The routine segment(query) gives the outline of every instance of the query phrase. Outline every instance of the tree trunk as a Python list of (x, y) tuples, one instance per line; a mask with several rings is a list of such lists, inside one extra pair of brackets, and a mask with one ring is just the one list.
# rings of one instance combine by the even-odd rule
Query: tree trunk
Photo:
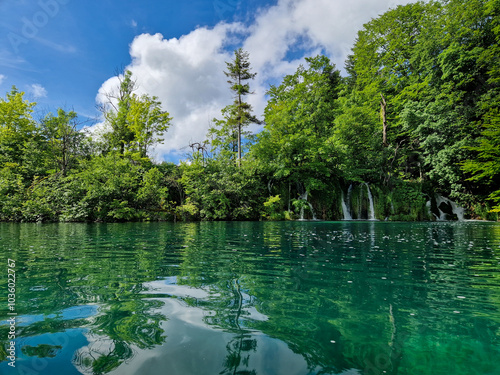
[(387, 138), (387, 127), (386, 108), (387, 106), (386, 101), (382, 93), (380, 94), (382, 99), (380, 103), (381, 105), (381, 112), (383, 127), (383, 145), (384, 147), (388, 147)]
[[(238, 151), (237, 164), (239, 168), (241, 165), (241, 137), (242, 117), (241, 111), (242, 101), (241, 95), (239, 92), (238, 97), (238, 113), (239, 111), (238, 118)], [(241, 85), (241, 76), (239, 73), (238, 78), (238, 85)]]
[(241, 123), (239, 123), (238, 126), (238, 153), (237, 162), (239, 168), (241, 165)]

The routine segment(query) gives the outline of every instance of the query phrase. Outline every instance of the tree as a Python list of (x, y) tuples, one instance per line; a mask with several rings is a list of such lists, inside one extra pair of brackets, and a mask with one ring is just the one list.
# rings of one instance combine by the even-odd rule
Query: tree
[(410, 142), (418, 147), (424, 167), (424, 176), (429, 178), (435, 188), (450, 194), (452, 197), (469, 201), (472, 187), (468, 181), (461, 166), (464, 161), (474, 158), (472, 147), (480, 135), (482, 119), (492, 104), (496, 102), (497, 91), (495, 82), (491, 80), (491, 71), (497, 60), (495, 51), (498, 44), (495, 39), (494, 24), (498, 16), (498, 5), (495, 16), (488, 11), (488, 4), (492, 5), (495, 1), (471, 0), (452, 0), (445, 3), (435, 14), (433, 22), (427, 19), (420, 40), (414, 51), (413, 60), (420, 76), (425, 77), (425, 87), (415, 97), (403, 104), (401, 114), (402, 125), (408, 132)]
[(133, 92), (136, 88), (135, 83), (132, 79), (132, 71), (126, 70), (122, 79), (119, 75), (120, 83), (119, 90), (117, 94), (110, 93), (106, 94), (108, 101), (101, 109), (103, 111), (106, 121), (110, 126), (112, 131), (107, 133), (108, 142), (110, 143), (111, 148), (118, 148), (121, 155), (124, 154), (125, 149), (133, 140), (134, 135), (128, 124), (127, 119), (131, 104), (131, 99)]
[(77, 116), (76, 112), (72, 111), (67, 112), (59, 108), (57, 117), (50, 114), (45, 117), (42, 121), (42, 130), (49, 144), (49, 151), (59, 170), (65, 177), (68, 169), (77, 158), (78, 148), (84, 137), (84, 134), (76, 130), (77, 125), (76, 120)]
[(296, 183), (305, 184), (305, 190), (321, 187), (323, 183), (335, 170), (335, 155), (331, 153), (326, 141), (332, 134), (334, 120), (337, 113), (336, 101), (341, 80), (338, 72), (326, 56), (319, 56), (312, 58), (306, 58), (308, 69), (301, 65), (293, 75), (287, 75), (279, 86), (271, 86), (268, 92), (270, 98), (265, 111), (265, 124), (264, 131), (258, 134), (258, 142), (252, 149), (252, 153), (262, 164), (267, 165), (274, 179), (285, 181), (289, 184)]
[(228, 82), (231, 90), (235, 96), (234, 103), (224, 108), (222, 112), (224, 119), (220, 120), (215, 119), (216, 127), (210, 132), (218, 138), (220, 143), (214, 143), (217, 147), (221, 142), (226, 149), (236, 149), (237, 155), (237, 165), (241, 165), (242, 149), (241, 141), (244, 127), (252, 123), (261, 123), (251, 112), (252, 106), (243, 100), (246, 95), (251, 94), (248, 80), (255, 78), (256, 74), (251, 72), (248, 52), (244, 51), (241, 48), (234, 51), (235, 56), (233, 62), (226, 62), (227, 69), (224, 73), (229, 78)]
[[(345, 149), (354, 159), (357, 165), (349, 171), (356, 169), (364, 175), (372, 168), (372, 175), (382, 173), (385, 184), (389, 182), (392, 175), (398, 175), (400, 167), (412, 172), (411, 167), (420, 165), (420, 158), (415, 156), (415, 146), (409, 139), (408, 133), (402, 128), (401, 111), (409, 100), (422, 100), (422, 90), (429, 85), (420, 69), (416, 53), (419, 49), (427, 23), (435, 22), (438, 13), (439, 5), (433, 2), (429, 3), (417, 2), (392, 9), (366, 24), (359, 32), (353, 50), (346, 63), (348, 90), (343, 94), (342, 127)], [(362, 143), (362, 139), (376, 135), (381, 138), (384, 148), (376, 147), (370, 155), (353, 145)], [(370, 133), (359, 133), (360, 137), (348, 135), (353, 129), (363, 127)], [(378, 161), (374, 164), (368, 165), (361, 160)], [(382, 117), (382, 127), (378, 122)]]
[(478, 145), (469, 148), (478, 153), (476, 158), (467, 160), (463, 164), (463, 169), (473, 175), (468, 180), (477, 181), (482, 181), (485, 185), (489, 186), (489, 190), (493, 189), (488, 198), (498, 204), (493, 208), (492, 212), (500, 212), (500, 189), (497, 188), (500, 186), (500, 114), (498, 109), (491, 111), (490, 115), (484, 119), (490, 122), (483, 125), (484, 129), (482, 133), (482, 137), (478, 139)]
[(133, 135), (133, 139), (131, 147), (136, 149), (139, 153), (141, 157), (147, 157), (147, 154), (151, 147), (158, 143), (163, 142), (164, 138), (160, 138), (167, 130), (170, 125), (171, 118), (168, 112), (162, 110), (160, 102), (156, 96), (151, 97), (147, 95), (138, 96), (134, 94), (130, 97), (130, 108), (127, 115), (127, 123), (129, 128)]
[(19, 92), (15, 86), (8, 94), (7, 92), (6, 98), (0, 98), (0, 166), (4, 167), (6, 163), (21, 165), (26, 144), (30, 139), (34, 137), (37, 131), (36, 124), (32, 117), (33, 108), (37, 103), (31, 103), (23, 98), (25, 92)]
[(257, 220), (260, 216), (260, 210), (262, 206), (265, 189), (261, 176), (254, 160), (250, 159), (238, 168), (232, 160), (221, 158), (214, 158), (203, 161), (200, 153), (195, 153), (189, 165), (181, 164), (182, 174), (180, 181), (187, 196), (185, 204), (179, 208), (180, 213), (184, 215), (188, 213), (192, 217), (204, 220)]
[(488, 69), (488, 78), (487, 82), (491, 89), (483, 96), (481, 106), (485, 109), (485, 113), (482, 117), (480, 123), (482, 127), (481, 137), (476, 140), (476, 144), (469, 149), (475, 152), (473, 159), (466, 160), (463, 164), (463, 169), (472, 175), (469, 180), (481, 183), (482, 192), (488, 194), (488, 198), (497, 204), (492, 208), (492, 212), (500, 212), (500, 178), (500, 112), (498, 108), (500, 107), (500, 62), (498, 58), (500, 51), (499, 43), (500, 41), (500, 1), (496, 0), (490, 0), (485, 6), (484, 14), (491, 22), (490, 26), (493, 36), (490, 40), (496, 41), (483, 50), (479, 60), (480, 65)]
[(110, 125), (111, 130), (106, 136), (110, 144), (111, 148), (118, 149), (120, 154), (124, 154), (127, 151), (138, 152), (141, 157), (146, 157), (147, 153), (154, 144), (164, 141), (160, 137), (168, 128), (172, 119), (166, 111), (162, 110), (162, 105), (156, 96), (143, 95), (139, 96), (133, 92), (136, 88), (133, 80), (131, 71), (127, 70), (121, 79), (118, 94), (108, 94), (108, 103), (103, 109), (107, 123)]
[(377, 181), (379, 177), (379, 172), (382, 162), (382, 142), (380, 142), (380, 136), (381, 132), (376, 114), (373, 110), (358, 99), (356, 95), (351, 95), (346, 97), (342, 97), (337, 101), (341, 111), (334, 121), (333, 132), (327, 143), (330, 153), (337, 155), (337, 167), (341, 176), (347, 181), (356, 181), (360, 182), (369, 181)]

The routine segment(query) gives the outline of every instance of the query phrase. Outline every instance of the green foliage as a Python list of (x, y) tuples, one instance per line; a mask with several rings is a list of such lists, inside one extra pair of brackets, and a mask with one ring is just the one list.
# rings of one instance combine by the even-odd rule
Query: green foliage
[(180, 216), (183, 221), (188, 221), (195, 220), (199, 219), (200, 215), (200, 211), (198, 207), (198, 206), (191, 202), (190, 198), (188, 198), (185, 203), (181, 205), (176, 207), (176, 214)]
[(308, 190), (324, 187), (325, 178), (329, 178), (336, 170), (336, 156), (325, 142), (332, 133), (332, 125), (336, 112), (335, 98), (337, 97), (340, 80), (339, 73), (325, 56), (318, 56), (314, 58), (307, 58), (308, 70), (301, 65), (295, 74), (284, 77), (282, 85), (271, 87), (268, 92), (270, 98), (265, 111), (265, 129), (258, 136), (258, 141), (252, 149), (252, 153), (265, 166), (274, 179), (288, 183), (302, 182)]
[(131, 95), (129, 112), (127, 114), (127, 123), (133, 135), (133, 139), (131, 143), (130, 148), (139, 152), (142, 157), (146, 157), (148, 152), (153, 145), (163, 142), (162, 137), (170, 125), (171, 117), (169, 117), (169, 113), (162, 110), (161, 103), (156, 97)]
[(36, 103), (31, 103), (23, 98), (24, 94), (13, 87), (11, 92), (7, 93), (6, 98), (0, 98), (0, 163), (3, 165), (8, 162), (13, 162), (22, 160), (25, 151), (26, 143), (30, 141), (35, 135), (37, 130), (36, 125), (32, 117), (33, 108)]
[(50, 156), (50, 162), (54, 164), (54, 169), (58, 169), (65, 177), (67, 172), (76, 162), (82, 154), (82, 150), (81, 145), (84, 138), (84, 134), (76, 130), (76, 122), (77, 114), (73, 111), (67, 112), (59, 108), (57, 118), (51, 114), (47, 115), (42, 121), (42, 131), (48, 142), (48, 152)]
[(260, 211), (263, 206), (264, 188), (258, 168), (252, 160), (248, 160), (238, 168), (231, 160), (217, 159), (210, 159), (204, 166), (200, 159), (194, 159), (190, 165), (182, 165), (183, 171), (180, 181), (185, 191), (190, 203), (198, 208), (199, 216), (201, 220), (230, 220), (259, 219)]
[(307, 201), (304, 199), (292, 199), (291, 204), (292, 202), (292, 206), (295, 208), (295, 212), (298, 217), (301, 217), (304, 210), (310, 210), (310, 208)]
[(20, 208), (23, 200), (24, 185), (22, 176), (19, 172), (19, 166), (14, 163), (5, 163), (3, 168), (0, 171), (0, 220), (5, 221), (20, 221), (22, 217)]
[[(496, 218), (500, 209), (500, 85), (500, 2), (496, 0), (451, 0), (413, 3), (391, 9), (363, 26), (346, 62), (347, 77), (343, 78), (326, 56), (310, 57), (292, 74), (283, 77), (282, 82), (269, 88), (264, 130), (255, 136), (246, 129), (250, 123), (259, 123), (245, 97), (251, 93), (249, 83), (256, 75), (251, 72), (248, 52), (237, 49), (225, 72), (235, 101), (222, 110), (222, 117), (215, 120), (204, 142), (192, 144), (193, 152), (190, 161), (177, 166), (168, 163), (154, 164), (147, 155), (156, 144), (162, 142), (172, 120), (156, 97), (134, 94), (135, 84), (130, 70), (123, 73), (116, 93), (109, 93), (103, 112), (108, 131), (94, 139), (79, 131), (76, 112), (59, 109), (56, 115), (48, 114), (39, 123), (32, 118), (35, 104), (27, 101), (15, 87), (0, 102), (0, 220), (35, 221), (225, 220), (289, 219), (312, 207), (322, 219), (340, 219), (342, 214), (342, 191), (352, 184), (350, 207), (354, 218), (366, 217), (369, 203), (365, 182), (371, 185), (377, 219), (406, 220), (428, 220), (425, 201), (436, 192), (467, 206), (473, 218)], [(296, 199), (307, 192), (308, 200)]]
[(382, 163), (381, 156), (381, 141), (382, 137), (381, 132), (377, 125), (377, 118), (374, 112), (370, 110), (367, 106), (359, 106), (344, 98), (340, 101), (343, 106), (341, 115), (336, 118), (334, 124), (334, 132), (327, 142), (332, 151), (338, 153), (338, 166), (339, 172), (346, 180), (359, 182), (376, 179), (380, 167)]
[(268, 219), (271, 220), (282, 220), (284, 217), (282, 205), (282, 201), (279, 195), (275, 195), (277, 196), (273, 196), (269, 197), (264, 203), (263, 202), (265, 214), (263, 216)]
[(214, 124), (209, 131), (209, 135), (212, 139), (212, 145), (213, 149), (220, 152), (225, 156), (237, 160), (238, 165), (240, 164), (243, 152), (242, 138), (249, 135), (243, 129), (252, 123), (261, 123), (252, 113), (252, 106), (243, 100), (246, 95), (251, 94), (249, 84), (247, 81), (255, 78), (256, 74), (251, 72), (248, 52), (244, 51), (240, 48), (234, 51), (234, 60), (231, 62), (226, 62), (227, 69), (224, 73), (228, 77), (231, 90), (235, 97), (233, 104), (225, 107), (222, 111), (223, 120), (214, 119)]
[(483, 181), (489, 188), (490, 193), (488, 198), (498, 204), (492, 208), (492, 212), (500, 212), (500, 189), (497, 189), (500, 184), (500, 113), (497, 109), (493, 109), (485, 118), (484, 130), (481, 137), (477, 140), (478, 145), (470, 148), (473, 151), (477, 151), (477, 157), (474, 159), (469, 159), (463, 163), (463, 169), (473, 175), (468, 180), (477, 181)]
[(423, 191), (423, 187), (421, 183), (415, 183), (402, 181), (398, 181), (398, 185), (394, 186), (392, 194), (390, 194), (391, 208), (394, 207), (394, 212), (389, 216), (390, 220), (415, 221), (420, 220), (429, 220), (426, 206), (427, 196)]
[(139, 96), (133, 93), (135, 89), (135, 83), (132, 79), (132, 74), (128, 69), (120, 79), (120, 84), (119, 91), (117, 95), (108, 94), (109, 103), (103, 109), (105, 119), (111, 130), (103, 135), (108, 143), (108, 148), (118, 150), (122, 155), (126, 151), (139, 153), (141, 157), (146, 157), (148, 152), (152, 146), (159, 142), (164, 141), (161, 137), (166, 131), (170, 125), (171, 118), (169, 117), (169, 113), (163, 110), (160, 102), (157, 97), (146, 95)]

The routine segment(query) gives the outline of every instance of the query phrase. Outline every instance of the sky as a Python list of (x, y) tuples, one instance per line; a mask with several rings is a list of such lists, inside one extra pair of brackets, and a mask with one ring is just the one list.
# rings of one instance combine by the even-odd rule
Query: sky
[[(35, 120), (60, 108), (78, 112), (80, 125), (94, 131), (102, 128), (102, 117), (97, 107), (117, 85), (117, 75), (127, 69), (131, 70), (137, 83), (137, 93), (157, 96), (173, 119), (162, 144), (156, 147), (152, 158), (176, 162), (186, 157), (190, 143), (202, 141), (213, 118), (220, 118), (220, 110), (232, 102), (232, 95), (223, 72), (235, 49), (240, 47), (249, 52), (251, 67), (258, 75), (250, 84), (254, 94), (248, 97), (256, 115), (262, 116), (266, 103), (266, 92), (271, 84), (279, 84), (283, 76), (294, 73), (305, 57), (326, 54), (343, 73), (344, 63), (354, 43), (358, 31), (366, 23), (389, 9), (412, 1), (404, 0), (196, 0), (191, 1), (153, 0), (0, 0), (0, 94), (3, 98), (13, 85), (26, 94), (25, 98), (37, 103)], [(260, 127), (254, 126), (253, 131), (258, 132)]]

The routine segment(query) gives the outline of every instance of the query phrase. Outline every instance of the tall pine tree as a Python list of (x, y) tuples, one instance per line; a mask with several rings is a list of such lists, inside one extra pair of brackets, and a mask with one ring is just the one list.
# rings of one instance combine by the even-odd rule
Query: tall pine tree
[(234, 94), (234, 103), (221, 110), (224, 116), (224, 120), (214, 120), (219, 129), (211, 129), (211, 133), (215, 136), (215, 140), (214, 145), (223, 149), (228, 149), (233, 152), (237, 152), (237, 164), (240, 165), (242, 154), (242, 145), (241, 141), (243, 132), (243, 128), (252, 123), (261, 123), (252, 113), (252, 106), (243, 100), (245, 96), (252, 93), (248, 81), (255, 78), (256, 74), (251, 72), (249, 57), (249, 53), (240, 48), (234, 51), (234, 59), (230, 62), (226, 62), (228, 70), (224, 72), (227, 77), (230, 88)]

